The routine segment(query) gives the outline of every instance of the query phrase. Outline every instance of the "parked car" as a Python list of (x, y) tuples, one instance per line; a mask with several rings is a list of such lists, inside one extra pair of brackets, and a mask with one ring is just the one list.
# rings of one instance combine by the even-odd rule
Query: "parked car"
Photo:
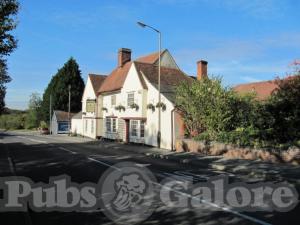
[(45, 135), (51, 134), (50, 133), (48, 128), (47, 128), (40, 128), (40, 134)]

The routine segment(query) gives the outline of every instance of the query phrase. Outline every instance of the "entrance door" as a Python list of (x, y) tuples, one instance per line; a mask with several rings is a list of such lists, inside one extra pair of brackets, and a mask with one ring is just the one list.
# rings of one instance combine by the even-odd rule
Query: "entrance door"
[(129, 139), (130, 125), (130, 120), (126, 119), (128, 120), (125, 120), (125, 142), (128, 143), (129, 143)]

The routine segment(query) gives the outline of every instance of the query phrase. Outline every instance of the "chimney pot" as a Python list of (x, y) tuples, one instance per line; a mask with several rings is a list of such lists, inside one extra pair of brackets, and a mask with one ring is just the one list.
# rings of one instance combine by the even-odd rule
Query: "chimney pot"
[(207, 78), (208, 77), (207, 72), (207, 68), (208, 62), (204, 60), (201, 60), (197, 62), (197, 79), (200, 80), (204, 78)]
[(118, 67), (120, 67), (124, 66), (124, 64), (130, 61), (131, 61), (131, 49), (126, 48), (122, 48), (118, 50)]

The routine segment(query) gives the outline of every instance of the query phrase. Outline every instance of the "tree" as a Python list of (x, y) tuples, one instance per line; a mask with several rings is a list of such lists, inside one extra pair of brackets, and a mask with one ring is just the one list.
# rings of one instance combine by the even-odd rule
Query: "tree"
[(177, 88), (176, 99), (176, 106), (181, 112), (189, 135), (193, 137), (196, 136), (197, 139), (209, 141), (218, 141), (228, 143), (234, 143), (240, 145), (252, 145), (261, 144), (261, 138), (267, 138), (273, 123), (272, 115), (265, 110), (265, 105), (255, 100), (255, 95), (251, 94), (242, 96), (237, 94), (234, 90), (228, 87), (224, 87), (220, 78), (212, 77), (214, 78), (208, 79), (197, 80), (187, 83), (183, 83)]
[(0, 3), (0, 115), (4, 108), (5, 104), (4, 100), (6, 93), (6, 83), (12, 81), (7, 72), (7, 66), (6, 57), (10, 55), (17, 46), (17, 41), (14, 37), (10, 32), (16, 28), (16, 22), (15, 17), (19, 9), (19, 3), (15, 0), (1, 0)]
[(300, 76), (299, 71), (296, 74), (296, 75), (288, 77), (285, 79), (277, 79), (278, 88), (272, 95), (268, 106), (268, 110), (273, 114), (275, 118), (274, 131), (274, 137), (278, 142), (282, 143), (296, 141), (300, 139), (300, 86)]
[(219, 132), (228, 130), (232, 128), (234, 114), (232, 104), (235, 94), (231, 89), (222, 87), (222, 83), (220, 78), (208, 79), (196, 80), (191, 83), (183, 83), (177, 88), (176, 101), (176, 106), (183, 114), (184, 121), (188, 131), (192, 136), (203, 132), (204, 131), (208, 132), (210, 137), (215, 138), (216, 134)]
[(42, 101), (40, 95), (37, 93), (32, 93), (30, 97), (30, 98), (28, 106), (28, 110), (25, 121), (25, 128), (28, 129), (37, 128), (39, 125), (41, 119), (40, 110)]
[(82, 96), (84, 88), (84, 82), (81, 76), (81, 72), (80, 71), (79, 66), (74, 58), (70, 58), (64, 65), (61, 69), (58, 70), (57, 74), (53, 76), (45, 91), (43, 95), (43, 99), (41, 108), (42, 116), (43, 121), (49, 121), (49, 116), (50, 94), (52, 97), (52, 109), (57, 110), (68, 111), (69, 95), (68, 88), (71, 84), (71, 112), (77, 112), (81, 110), (81, 104)]

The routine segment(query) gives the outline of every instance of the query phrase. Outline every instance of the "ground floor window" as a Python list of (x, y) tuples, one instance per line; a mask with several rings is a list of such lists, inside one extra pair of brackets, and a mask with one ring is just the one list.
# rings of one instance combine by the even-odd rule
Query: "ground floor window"
[(106, 132), (111, 132), (111, 118), (106, 118)]
[(131, 136), (136, 137), (138, 136), (138, 120), (132, 120), (131, 123), (131, 133), (130, 131), (131, 135)]
[(140, 137), (144, 137), (145, 135), (145, 121), (140, 121)]
[(144, 138), (145, 134), (145, 121), (139, 120), (131, 120), (130, 123), (130, 135), (133, 137), (139, 137)]
[(106, 118), (106, 132), (111, 132), (116, 133), (117, 131), (117, 119), (115, 118)]
[(112, 118), (112, 132), (116, 133), (116, 118)]

